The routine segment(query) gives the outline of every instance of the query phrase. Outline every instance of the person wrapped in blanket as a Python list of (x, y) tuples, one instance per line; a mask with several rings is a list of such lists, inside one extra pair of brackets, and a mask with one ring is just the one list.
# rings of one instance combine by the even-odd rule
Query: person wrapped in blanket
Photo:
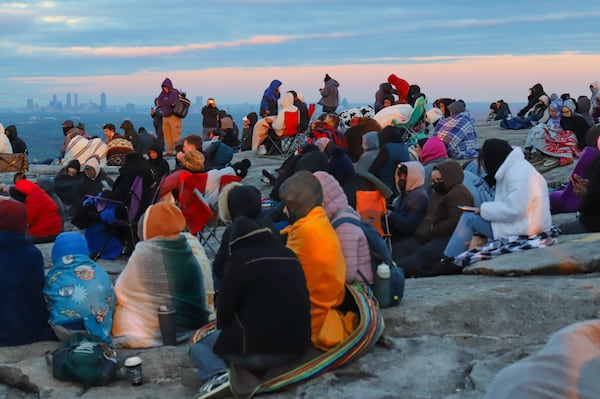
[(492, 239), (506, 238), (517, 236), (533, 236), (541, 233), (550, 232), (552, 225), (547, 183), (543, 176), (524, 158), (523, 150), (517, 147), (513, 148), (507, 141), (499, 139), (489, 139), (484, 142), (479, 155), (479, 163), (487, 172), (485, 179), (490, 187), (495, 186), (495, 195), (492, 201), (483, 202), (479, 208), (475, 208), (474, 212), (464, 212), (444, 251), (445, 259), (451, 261), (466, 250), (475, 231), (485, 237)]
[(323, 196), (320, 182), (312, 173), (304, 170), (297, 172), (285, 181), (280, 188), (280, 197), (284, 204), (284, 211), (289, 214), (290, 225), (281, 230), (281, 234), (287, 234), (287, 245), (298, 257), (303, 268), (311, 303), (311, 341), (317, 349), (327, 351), (346, 339), (357, 326), (358, 316), (352, 312), (344, 313), (337, 309), (344, 301), (345, 293), (346, 266), (340, 242), (322, 206)]
[(196, 329), (207, 323), (209, 315), (201, 265), (188, 242), (189, 237), (181, 234), (186, 224), (184, 216), (176, 206), (165, 202), (160, 202), (149, 207), (138, 223), (138, 234), (142, 241), (138, 242), (125, 267), (116, 281), (115, 288), (117, 303), (113, 319), (113, 342), (117, 347), (140, 348), (160, 346), (161, 338), (157, 313), (159, 306), (166, 305), (173, 307), (176, 313), (176, 330), (180, 333)]
[(52, 258), (53, 266), (47, 273), (44, 294), (47, 301), (50, 314), (50, 324), (58, 338), (63, 340), (75, 332), (87, 332), (109, 342), (115, 304), (115, 296), (112, 284), (107, 273), (90, 259), (88, 247), (84, 237), (78, 232), (66, 232), (58, 235), (52, 249)]
[[(222, 285), (217, 298), (217, 330), (190, 347), (190, 357), (197, 369), (197, 377), (205, 383), (198, 392), (205, 393), (210, 392), (227, 383), (227, 364), (232, 361), (251, 371), (263, 371), (286, 364), (304, 352), (310, 346), (311, 328), (311, 308), (306, 281), (301, 264), (293, 251), (285, 247), (278, 236), (266, 225), (257, 218), (251, 218), (243, 215), (234, 218), (230, 229), (228, 250), (229, 254), (225, 262)], [(241, 195), (248, 195), (243, 186), (237, 186), (231, 190), (232, 197), (237, 190)]]
[(437, 123), (433, 132), (433, 136), (439, 137), (446, 146), (449, 157), (455, 159), (463, 159), (477, 157), (478, 142), (474, 119), (466, 109), (463, 100), (457, 100), (448, 105), (450, 116), (441, 119)]

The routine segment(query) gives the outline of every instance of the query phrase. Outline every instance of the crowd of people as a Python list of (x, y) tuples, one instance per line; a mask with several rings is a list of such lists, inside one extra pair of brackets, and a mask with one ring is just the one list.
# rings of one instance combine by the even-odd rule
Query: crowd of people
[[(0, 252), (3, 259), (18, 259), (22, 267), (3, 282), (2, 316), (6, 328), (0, 335), (0, 345), (18, 345), (87, 331), (120, 348), (145, 348), (162, 345), (157, 310), (161, 306), (174, 307), (179, 337), (199, 328), (216, 317), (217, 332), (191, 347), (190, 356), (200, 380), (212, 385), (226, 382), (227, 363), (236, 362), (251, 370), (265, 370), (287, 363), (310, 347), (327, 352), (348, 338), (358, 323), (358, 314), (343, 307), (348, 284), (370, 291), (375, 279), (367, 237), (362, 229), (347, 223), (332, 227), (337, 218), (359, 218), (357, 190), (379, 191), (389, 207), (380, 217), (388, 222), (393, 259), (408, 278), (462, 273), (463, 265), (456, 260), (477, 241), (553, 234), (551, 213), (579, 211), (578, 218), (559, 227), (563, 234), (600, 231), (600, 215), (596, 205), (600, 188), (600, 127), (587, 119), (600, 117), (600, 96), (597, 82), (591, 83), (592, 97), (586, 101), (546, 94), (540, 83), (531, 87), (527, 105), (514, 118), (504, 100), (493, 103), (488, 121), (499, 121), (503, 129), (530, 128), (524, 149), (499, 138), (486, 139), (480, 147), (474, 119), (463, 99), (441, 98), (433, 101), (433, 108), (412, 118), (418, 99), (425, 96), (418, 87), (392, 73), (375, 94), (375, 104), (354, 112), (349, 120), (339, 112), (339, 82), (326, 73), (320, 93), (323, 113), (312, 119), (302, 95), (292, 90), (279, 94), (283, 83), (274, 79), (265, 90), (258, 113), (246, 115), (242, 133), (233, 119), (210, 98), (202, 109), (203, 132), (180, 138), (182, 118), (170, 112), (178, 94), (169, 78), (164, 80), (151, 112), (156, 136), (124, 120), (118, 133), (113, 122), (103, 125), (105, 138), (92, 137), (68, 120), (61, 124), (65, 138), (60, 154), (62, 165), (50, 188), (17, 172), (13, 187), (0, 186)], [(305, 142), (275, 170), (263, 170), (264, 182), (273, 186), (267, 208), (258, 189), (242, 182), (252, 164), (246, 159), (232, 164), (234, 152), (246, 150), (263, 156), (269, 153), (266, 137), (273, 137), (272, 146), (283, 133), (292, 113)], [(192, 212), (179, 191), (196, 177), (202, 178), (201, 197), (226, 225), (212, 265), (197, 237), (187, 232)], [(536, 166), (538, 152), (557, 158), (559, 166), (580, 159), (565, 188), (551, 192)], [(94, 259), (127, 256), (127, 264), (113, 285)], [(0, 139), (0, 152), (28, 152), (12, 124)], [(51, 270), (44, 274), (44, 261), (34, 242), (54, 241)], [(114, 220), (124, 219), (122, 205), (131, 205), (133, 191), (137, 197), (135, 214), (126, 216), (127, 225), (115, 229)], [(113, 182), (103, 167), (119, 166), (119, 176)], [(85, 232), (62, 232), (66, 219)], [(233, 176), (237, 182), (222, 187), (222, 176)], [(174, 172), (165, 157), (174, 157)]]

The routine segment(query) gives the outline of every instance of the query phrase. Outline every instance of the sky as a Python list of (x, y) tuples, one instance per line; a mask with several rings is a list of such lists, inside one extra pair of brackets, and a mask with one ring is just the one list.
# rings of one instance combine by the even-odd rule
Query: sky
[(166, 1), (144, 0), (42, 1), (2, 2), (0, 8), (0, 107), (23, 107), (29, 97), (41, 106), (48, 104), (54, 93), (64, 104), (66, 93), (77, 93), (80, 103), (89, 101), (100, 102), (100, 93), (105, 91), (109, 104), (151, 104), (159, 92), (162, 80), (167, 76), (192, 99), (214, 97), (218, 104), (257, 103), (272, 79), (282, 80), (282, 91), (293, 89), (303, 94), (307, 102), (317, 102), (326, 72), (339, 82), (340, 96), (352, 103), (372, 103), (377, 86), (393, 73), (420, 87), (430, 100), (441, 97), (461, 98), (468, 102), (489, 102), (501, 99), (525, 103), (529, 87), (540, 82), (549, 94), (569, 92), (572, 96), (589, 95), (589, 83), (600, 79), (600, 42), (598, 34), (600, 3), (596, 1), (455, 1), (448, 2), (277, 0)]

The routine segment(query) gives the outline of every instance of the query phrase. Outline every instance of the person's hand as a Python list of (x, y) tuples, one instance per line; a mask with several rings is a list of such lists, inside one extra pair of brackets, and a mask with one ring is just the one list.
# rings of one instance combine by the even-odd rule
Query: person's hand
[(185, 154), (184, 153), (180, 151), (181, 152), (177, 152), (176, 157), (177, 160), (181, 162), (183, 159)]
[(580, 197), (586, 196), (588, 188), (589, 184), (589, 180), (581, 177), (576, 174), (573, 174), (569, 179), (569, 180), (573, 186), (574, 192)]

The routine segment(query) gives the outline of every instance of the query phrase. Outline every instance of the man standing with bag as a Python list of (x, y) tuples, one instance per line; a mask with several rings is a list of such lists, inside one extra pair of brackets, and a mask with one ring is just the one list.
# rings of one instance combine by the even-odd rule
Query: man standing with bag
[(173, 88), (172, 82), (169, 78), (165, 78), (161, 85), (162, 90), (157, 99), (158, 105), (160, 107), (163, 119), (163, 133), (166, 146), (167, 156), (174, 156), (174, 144), (179, 141), (181, 133), (182, 118), (177, 116), (172, 113), (173, 107), (179, 96), (179, 91)]

